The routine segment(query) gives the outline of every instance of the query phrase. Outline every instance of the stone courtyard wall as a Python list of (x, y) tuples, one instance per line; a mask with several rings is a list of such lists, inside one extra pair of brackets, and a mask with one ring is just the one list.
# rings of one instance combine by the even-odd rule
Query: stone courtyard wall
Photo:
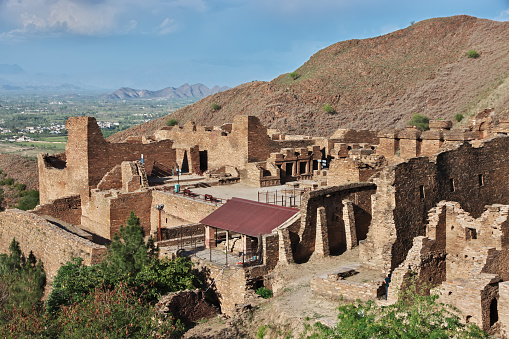
[(14, 237), (20, 244), (21, 250), (27, 255), (32, 251), (36, 258), (42, 260), (48, 281), (46, 285), (50, 285), (59, 268), (73, 257), (78, 257), (83, 258), (84, 264), (89, 265), (99, 263), (106, 249), (105, 246), (95, 244), (88, 240), (75, 235), (64, 230), (48, 222), (41, 217), (32, 213), (18, 210), (8, 210), (0, 214), (0, 253), (8, 253), (10, 244)]

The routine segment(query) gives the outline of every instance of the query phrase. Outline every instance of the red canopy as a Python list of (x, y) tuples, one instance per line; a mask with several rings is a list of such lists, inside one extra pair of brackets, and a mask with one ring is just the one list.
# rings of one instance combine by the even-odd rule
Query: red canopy
[(274, 229), (286, 221), (300, 211), (298, 209), (274, 205), (238, 198), (233, 198), (199, 222), (202, 224), (255, 237), (261, 234), (269, 234)]

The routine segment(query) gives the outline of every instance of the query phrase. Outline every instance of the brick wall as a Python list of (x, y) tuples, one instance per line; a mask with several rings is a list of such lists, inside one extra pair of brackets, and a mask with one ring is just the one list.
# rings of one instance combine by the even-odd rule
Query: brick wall
[(376, 192), (376, 185), (369, 183), (358, 183), (321, 189), (309, 192), (304, 195), (301, 206), (301, 224), (298, 232), (294, 232), (290, 231), (290, 239), (292, 239), (292, 245), (295, 262), (301, 262), (307, 260), (313, 253), (315, 248), (316, 234), (317, 209), (324, 206), (326, 216), (328, 232), (328, 238), (331, 254), (339, 253), (345, 250), (347, 245), (343, 219), (343, 200), (347, 199), (353, 203), (357, 236), (358, 241), (365, 239), (371, 220), (371, 196)]
[(509, 170), (509, 158), (507, 154), (509, 147), (509, 137), (499, 137), (485, 141), (476, 147), (467, 142), (443, 152), (429, 159), (424, 157), (415, 158), (383, 170), (375, 181), (379, 189), (373, 199), (373, 220), (368, 237), (361, 248), (362, 265), (382, 267), (387, 270), (398, 266), (405, 258), (414, 237), (425, 234), (425, 225), (427, 221), (427, 212), (441, 200), (456, 201), (475, 218), (479, 217), (487, 204), (504, 203), (508, 200)]
[(163, 204), (164, 208), (161, 212), (161, 228), (170, 228), (179, 226), (185, 224), (197, 223), (214, 211), (219, 207), (212, 203), (193, 199), (182, 195), (177, 195), (167, 192), (154, 190), (152, 193), (152, 203), (149, 209), (151, 223), (152, 227), (151, 228), (152, 232), (157, 232), (159, 221), (159, 212), (154, 206)]
[(68, 133), (68, 141), (66, 145), (66, 166), (62, 169), (55, 168), (46, 160), (44, 155), (39, 156), (39, 185), (41, 192), (41, 202), (45, 203), (62, 196), (80, 194), (84, 200), (89, 195), (89, 188), (95, 188), (103, 178), (111, 169), (125, 161), (131, 161), (140, 160), (143, 153), (144, 163), (151, 164), (155, 161), (170, 168), (176, 164), (176, 154), (171, 141), (165, 140), (158, 142), (153, 142), (146, 140), (141, 140), (123, 143), (110, 143), (105, 141), (95, 119), (91, 117), (72, 117), (67, 121), (66, 126)]
[(145, 235), (149, 235), (151, 230), (151, 212), (152, 196), (149, 190), (127, 193), (123, 193), (116, 191), (104, 191), (92, 190), (91, 195), (87, 202), (83, 206), (83, 212), (81, 220), (81, 224), (84, 229), (108, 239), (112, 239), (115, 233), (119, 233), (120, 225), (125, 225), (132, 210), (140, 220), (140, 226), (144, 229)]
[(81, 200), (79, 195), (65, 197), (54, 200), (51, 203), (39, 205), (31, 212), (38, 215), (49, 215), (68, 223), (75, 225), (79, 225), (81, 222), (81, 215), (82, 211), (81, 204)]
[(48, 280), (47, 285), (50, 285), (60, 266), (71, 260), (72, 257), (80, 257), (84, 259), (84, 264), (88, 265), (99, 263), (106, 248), (104, 246), (95, 244), (88, 240), (77, 236), (62, 229), (48, 222), (41, 217), (32, 213), (16, 210), (8, 210), (0, 214), (0, 253), (8, 253), (9, 245), (14, 237), (20, 244), (21, 250), (27, 255), (32, 251), (37, 259), (41, 259), (44, 265)]

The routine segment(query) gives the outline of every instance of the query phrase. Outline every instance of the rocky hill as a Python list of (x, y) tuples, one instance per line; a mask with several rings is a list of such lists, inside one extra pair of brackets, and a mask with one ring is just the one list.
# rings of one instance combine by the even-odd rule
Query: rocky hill
[[(316, 135), (330, 135), (336, 128), (360, 128), (378, 129), (404, 126), (413, 113), (421, 113), (435, 119), (453, 119), (459, 112), (467, 118), (486, 107), (494, 107), (498, 116), (509, 116), (509, 22), (499, 22), (462, 15), (458, 16), (425, 20), (389, 34), (369, 39), (342, 41), (319, 51), (293, 73), (284, 74), (269, 82), (250, 82), (208, 97), (175, 112), (171, 116), (182, 124), (189, 120), (206, 125), (217, 125), (231, 121), (236, 114), (257, 115), (265, 125), (288, 133)], [(129, 135), (148, 135), (165, 124), (166, 117), (133, 128), (110, 137), (111, 141), (120, 140)], [(477, 50), (479, 57), (466, 56), (469, 50)], [(327, 104), (335, 111), (327, 112), (322, 108)]]
[(202, 84), (195, 84), (193, 85), (185, 84), (177, 88), (168, 87), (161, 90), (153, 91), (143, 89), (141, 90), (123, 87), (110, 94), (101, 96), (104, 99), (158, 99), (162, 98), (166, 99), (189, 98), (202, 98), (229, 89), (228, 87), (222, 87), (216, 86), (209, 88)]

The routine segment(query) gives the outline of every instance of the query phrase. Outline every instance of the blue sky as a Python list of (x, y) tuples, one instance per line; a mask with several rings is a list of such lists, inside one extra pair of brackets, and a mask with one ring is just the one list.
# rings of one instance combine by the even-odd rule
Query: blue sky
[(283, 73), (294, 71), (319, 50), (334, 43), (348, 39), (374, 37), (408, 26), (411, 21), (461, 14), (496, 20), (509, 20), (509, 0), (432, 0), (424, 1), (400, 0), (151, 0), (0, 0), (0, 64), (17, 64), (30, 74), (57, 75), (70, 82), (113, 89), (124, 86), (154, 90), (186, 83), (202, 83), (208, 86), (219, 85), (234, 86), (254, 80), (268, 81)]

